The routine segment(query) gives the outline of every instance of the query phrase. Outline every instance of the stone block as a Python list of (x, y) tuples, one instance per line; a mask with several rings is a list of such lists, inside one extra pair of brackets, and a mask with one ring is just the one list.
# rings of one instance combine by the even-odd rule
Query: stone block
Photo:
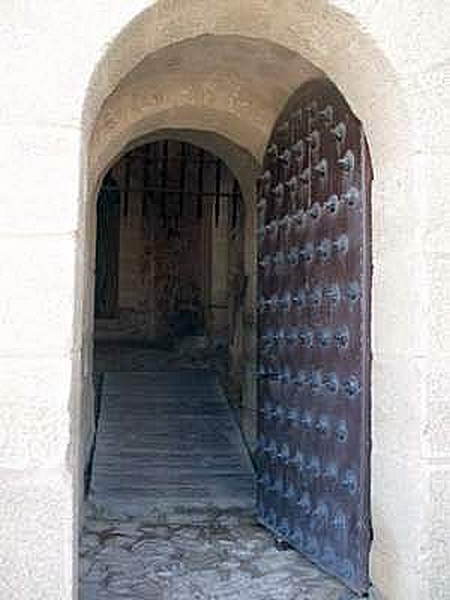
[[(414, 174), (414, 198), (409, 197), (409, 210), (405, 211), (405, 231), (410, 232), (410, 221), (414, 222), (419, 215), (423, 224), (420, 233), (420, 242), (425, 252), (444, 253), (449, 252), (450, 210), (448, 199), (448, 191), (450, 187), (450, 156), (446, 154), (432, 154), (427, 152), (415, 155), (411, 162)], [(450, 93), (448, 99), (450, 103)]]
[(426, 387), (427, 403), (425, 416), (423, 442), (423, 457), (431, 459), (450, 459), (450, 369), (448, 359), (437, 359), (433, 361), (428, 359), (426, 373)]
[(430, 253), (426, 255), (426, 272), (422, 284), (426, 287), (428, 295), (428, 317), (429, 327), (427, 331), (429, 351), (434, 358), (446, 356), (450, 355), (450, 288), (449, 284), (450, 278), (450, 252), (444, 254)]
[(424, 478), (425, 466), (419, 459), (405, 458), (399, 457), (387, 447), (372, 454), (372, 509), (374, 529), (376, 533), (377, 543), (382, 545), (383, 551), (395, 556), (405, 555), (409, 561), (415, 561), (417, 557), (413, 552), (418, 552), (421, 541), (423, 517), (426, 499), (424, 494), (425, 486)]
[(399, 73), (423, 72), (436, 64), (446, 61), (450, 56), (450, 48), (448, 42), (448, 24), (450, 20), (450, 6), (445, 2), (430, 2), (425, 4), (420, 0), (408, 0), (406, 11), (404, 0), (381, 0), (375, 3), (365, 24), (366, 28), (370, 31)]
[(71, 425), (70, 403), (72, 368), (71, 358), (61, 359), (16, 359), (0, 358), (0, 388), (2, 392), (2, 416), (0, 428), (0, 469), (11, 470), (21, 470), (35, 468), (63, 467), (67, 461), (70, 441)]
[(48, 471), (41, 478), (31, 471), (21, 477), (12, 477), (10, 471), (0, 470), (0, 536), (2, 541), (0, 547), (0, 598), (11, 600), (72, 600), (76, 597), (77, 575), (76, 570), (77, 558), (74, 554), (76, 530), (76, 512), (73, 505), (74, 495), (73, 485), (70, 477), (62, 470)]
[(373, 269), (372, 344), (375, 357), (410, 356), (423, 356), (428, 350), (428, 331), (430, 320), (427, 303), (428, 299), (428, 290), (424, 282), (424, 278), (426, 270), (424, 255), (419, 252), (405, 252), (401, 253), (394, 248), (376, 251), (375, 247)]
[(450, 539), (448, 533), (450, 529), (450, 464), (446, 463), (439, 466), (431, 466), (429, 476), (429, 486), (428, 490), (429, 500), (427, 504), (426, 521), (427, 541), (423, 544), (422, 559), (422, 567), (424, 582), (424, 597), (436, 600), (447, 600), (449, 592), (448, 585), (448, 574), (450, 570)]
[(23, 124), (16, 127), (2, 126), (0, 130), (3, 142), (0, 151), (0, 180), (3, 191), (2, 198), (2, 217), (0, 221), (0, 235), (46, 234), (67, 233), (76, 230), (79, 208), (79, 132), (75, 129), (70, 129), (59, 127), (42, 127)]
[(72, 349), (74, 315), (76, 300), (74, 296), (76, 239), (72, 236), (57, 236), (45, 238), (37, 237), (20, 237), (0, 238), (0, 255), (2, 259), (0, 266), (0, 279), (4, 292), (0, 300), (0, 355), (7, 356), (31, 355), (66, 354)]
[(384, 551), (382, 546), (375, 542), (371, 555), (371, 567), (370, 565), (371, 578), (376, 591), (372, 591), (369, 595), (369, 600), (425, 600), (419, 591), (420, 579), (416, 566), (407, 562), (404, 556), (394, 556)]
[[(437, 180), (443, 171), (448, 178), (448, 156), (450, 152), (450, 116), (448, 108), (450, 101), (450, 65), (448, 61), (437, 64), (425, 72), (418, 73), (408, 78), (405, 82), (405, 95), (408, 99), (410, 113), (412, 118), (410, 125), (410, 138), (416, 142), (418, 151), (425, 154), (433, 153), (447, 155), (447, 159), (442, 156), (435, 175)], [(445, 10), (450, 11), (449, 5), (444, 3), (434, 3), (434, 6), (447, 6)], [(449, 15), (445, 24), (446, 30), (448, 30)], [(430, 31), (430, 35), (435, 33)]]
[(372, 417), (373, 447), (374, 453), (383, 453), (386, 449), (399, 459), (415, 461), (421, 458), (421, 437), (424, 426), (423, 418), (426, 395), (426, 373), (427, 363), (425, 359), (404, 358), (387, 360), (381, 358), (374, 361), (372, 369)]

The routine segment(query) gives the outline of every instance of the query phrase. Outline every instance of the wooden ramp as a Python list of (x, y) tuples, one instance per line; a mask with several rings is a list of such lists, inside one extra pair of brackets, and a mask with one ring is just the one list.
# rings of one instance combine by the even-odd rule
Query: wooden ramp
[(109, 517), (135, 516), (162, 519), (175, 515), (231, 510), (252, 510), (254, 503), (254, 473), (238, 427), (213, 373), (202, 369), (179, 369), (165, 372), (105, 372), (102, 390), (101, 406), (89, 499), (96, 511)]

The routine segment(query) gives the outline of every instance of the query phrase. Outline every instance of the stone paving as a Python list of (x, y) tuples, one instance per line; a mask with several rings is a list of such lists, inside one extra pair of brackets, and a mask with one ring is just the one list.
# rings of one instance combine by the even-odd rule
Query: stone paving
[[(159, 503), (154, 511), (130, 510), (131, 505), (126, 503), (118, 513), (111, 512), (111, 499), (91, 493), (87, 503), (80, 552), (80, 600), (347, 600), (353, 597), (335, 580), (325, 575), (293, 550), (276, 548), (272, 535), (257, 524), (253, 512), (253, 503), (246, 500), (242, 506), (224, 496), (226, 509), (218, 502), (212, 507), (209, 502), (199, 506), (191, 501), (184, 507), (168, 510), (168, 505)], [(97, 371), (133, 373), (153, 372), (190, 367), (197, 369), (205, 365), (205, 357), (198, 358), (180, 353), (176, 355), (146, 348), (108, 347), (104, 346), (96, 351)], [(115, 375), (110, 380), (115, 385), (123, 379)], [(138, 487), (141, 477), (137, 472), (133, 477)]]
[(159, 525), (138, 519), (104, 520), (92, 516), (87, 518), (81, 547), (81, 600), (343, 600), (351, 597), (338, 582), (326, 576), (292, 550), (277, 550), (270, 534), (257, 525), (225, 516), (212, 523), (200, 525)]

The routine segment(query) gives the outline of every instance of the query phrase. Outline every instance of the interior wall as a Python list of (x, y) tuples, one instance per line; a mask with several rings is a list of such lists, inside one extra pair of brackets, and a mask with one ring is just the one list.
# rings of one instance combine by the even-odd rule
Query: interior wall
[[(234, 265), (235, 278), (243, 278), (243, 263), (239, 274), (234, 260), (235, 246), (242, 245), (243, 227), (242, 197), (238, 181), (223, 161), (205, 150), (185, 142), (165, 140), (141, 145), (128, 152), (110, 169), (106, 182), (111, 179), (117, 183), (120, 198), (119, 235), (115, 243), (119, 250), (117, 264), (109, 269), (110, 280), (117, 281), (117, 298), (115, 312), (104, 315), (97, 311), (95, 336), (97, 340), (139, 339), (150, 343), (182, 335), (206, 334), (227, 346), (230, 326), (229, 305), (236, 300), (229, 289), (230, 260)], [(110, 260), (112, 249), (108, 248), (105, 256), (97, 251), (97, 273), (103, 273), (101, 260)], [(109, 238), (99, 227), (105, 225), (104, 220), (97, 219), (97, 239)], [(97, 203), (109, 189), (102, 186)], [(96, 298), (100, 295), (96, 278)]]

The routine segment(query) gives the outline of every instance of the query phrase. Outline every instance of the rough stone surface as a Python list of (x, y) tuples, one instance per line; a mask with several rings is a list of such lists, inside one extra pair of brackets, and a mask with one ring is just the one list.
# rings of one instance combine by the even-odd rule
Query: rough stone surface
[(81, 600), (306, 600), (346, 600), (351, 598), (337, 581), (326, 576), (292, 550), (279, 551), (275, 547), (272, 537), (265, 530), (251, 523), (240, 523), (224, 515), (213, 524), (196, 526), (182, 525), (153, 525), (139, 519), (107, 521), (90, 517), (86, 520), (81, 547)]
[(239, 600), (338, 600), (346, 591), (337, 581), (325, 575), (293, 550), (277, 550), (271, 535), (256, 524), (254, 512), (254, 475), (236, 424), (218, 385), (214, 372), (205, 368), (209, 361), (191, 352), (172, 352), (121, 345), (99, 344), (96, 349), (96, 369), (112, 369), (102, 375), (100, 416), (92, 479), (80, 551), (81, 563), (81, 600), (170, 600)]

